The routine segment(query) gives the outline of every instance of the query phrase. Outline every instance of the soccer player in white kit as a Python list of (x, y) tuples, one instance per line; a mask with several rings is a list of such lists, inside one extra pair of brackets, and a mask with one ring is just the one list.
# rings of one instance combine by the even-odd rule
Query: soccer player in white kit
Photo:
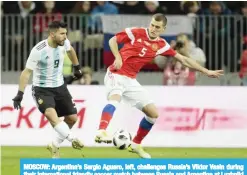
[[(33, 47), (26, 64), (26, 68), (21, 73), (18, 92), (13, 100), (15, 109), (20, 109), (25, 88), (28, 83), (30, 76), (33, 72), (32, 94), (35, 101), (40, 112), (44, 114), (56, 132), (56, 134), (51, 144), (49, 144), (47, 148), (51, 153), (53, 158), (59, 158), (59, 148), (61, 143), (66, 139), (72, 143), (72, 147), (79, 150), (84, 147), (83, 143), (71, 133), (71, 129), (77, 120), (77, 110), (75, 105), (64, 81), (63, 74), (63, 63), (66, 52), (67, 53), (74, 66), (74, 76), (77, 80), (82, 77), (82, 72), (81, 72), (77, 56), (74, 49), (67, 38), (67, 24), (57, 21), (53, 21), (49, 26), (49, 34), (48, 38), (40, 42)], [(58, 118), (64, 116), (65, 118), (63, 122)]]

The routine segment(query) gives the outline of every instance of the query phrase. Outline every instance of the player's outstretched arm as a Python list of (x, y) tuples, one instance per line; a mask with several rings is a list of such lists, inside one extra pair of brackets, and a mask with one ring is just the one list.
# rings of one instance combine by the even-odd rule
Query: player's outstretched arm
[(27, 68), (25, 68), (22, 72), (20, 76), (19, 86), (17, 95), (12, 99), (14, 103), (13, 104), (15, 109), (20, 109), (21, 107), (21, 101), (22, 101), (25, 88), (27, 86), (31, 73), (32, 75), (32, 70)]
[(223, 75), (223, 70), (214, 70), (216, 71), (209, 70), (203, 67), (194, 60), (188, 57), (182, 55), (178, 53), (175, 54), (177, 55), (173, 56), (178, 60), (184, 65), (188, 67), (196, 70), (200, 72), (201, 72), (209, 77), (216, 78), (220, 77), (219, 76)]

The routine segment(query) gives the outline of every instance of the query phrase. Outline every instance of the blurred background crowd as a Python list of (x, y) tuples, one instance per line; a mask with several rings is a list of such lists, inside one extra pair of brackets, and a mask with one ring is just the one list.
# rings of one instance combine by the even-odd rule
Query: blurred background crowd
[(158, 13), (162, 13), (168, 16), (173, 15), (182, 15), (187, 16), (193, 19), (193, 34), (190, 36), (182, 33), (177, 35), (174, 39), (169, 40), (170, 45), (175, 49), (182, 54), (193, 58), (200, 64), (210, 69), (224, 69), (227, 74), (225, 77), (217, 82), (212, 82), (170, 58), (157, 57), (150, 65), (155, 65), (143, 69), (138, 78), (142, 84), (155, 85), (247, 85), (247, 2), (229, 1), (204, 1), (200, 2), (196, 1), (106, 1), (42, 1), (37, 2), (31, 1), (5, 1), (1, 3), (1, 17), (2, 29), (1, 38), (2, 76), (2, 83), (16, 83), (17, 79), (13, 78), (13, 75), (19, 75), (19, 73), (24, 67), (27, 58), (32, 47), (38, 42), (47, 37), (47, 28), (49, 23), (53, 20), (62, 20), (68, 23), (68, 37), (76, 50), (85, 76), (80, 81), (73, 81), (70, 76), (72, 72), (72, 66), (69, 59), (65, 57), (64, 70), (64, 75), (68, 84), (73, 84), (90, 85), (103, 83), (103, 74), (110, 62), (105, 57), (103, 60), (104, 50), (104, 33), (101, 18), (102, 15), (136, 15), (143, 16)]

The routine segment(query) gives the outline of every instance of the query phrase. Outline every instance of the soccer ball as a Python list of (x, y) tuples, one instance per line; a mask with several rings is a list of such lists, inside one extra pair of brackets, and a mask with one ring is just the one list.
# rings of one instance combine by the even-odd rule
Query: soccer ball
[(131, 143), (132, 137), (130, 133), (125, 130), (121, 129), (114, 133), (113, 138), (113, 142), (114, 146), (121, 150), (126, 149)]

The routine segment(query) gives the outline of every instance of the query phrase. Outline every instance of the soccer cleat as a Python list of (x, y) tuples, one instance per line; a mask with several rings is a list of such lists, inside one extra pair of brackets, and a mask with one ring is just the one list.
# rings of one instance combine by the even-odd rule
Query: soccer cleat
[(60, 158), (59, 148), (55, 146), (54, 146), (52, 143), (48, 145), (47, 148), (50, 152), (53, 159), (54, 158)]
[(128, 151), (134, 153), (138, 154), (141, 158), (150, 159), (151, 159), (151, 155), (145, 151), (144, 150), (141, 146), (142, 145), (133, 143), (128, 147)]
[(75, 149), (81, 150), (84, 146), (84, 145), (80, 140), (76, 138), (77, 139), (73, 139), (72, 142), (72, 147)]
[(105, 130), (98, 130), (98, 133), (95, 138), (95, 142), (100, 143), (104, 143), (111, 144), (112, 143), (112, 139), (107, 133)]

